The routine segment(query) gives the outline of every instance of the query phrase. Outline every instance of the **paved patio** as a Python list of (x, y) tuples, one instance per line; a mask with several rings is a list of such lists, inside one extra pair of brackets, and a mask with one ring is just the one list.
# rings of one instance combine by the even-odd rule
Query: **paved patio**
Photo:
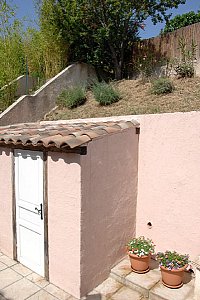
[[(110, 276), (117, 281), (121, 283), (125, 286), (137, 291), (142, 294), (145, 299), (156, 300), (194, 300), (194, 287), (195, 279), (194, 274), (189, 273), (184, 271), (184, 277), (183, 281), (184, 285), (178, 289), (171, 289), (164, 286), (161, 281), (161, 274), (158, 262), (152, 259), (150, 261), (150, 271), (145, 274), (138, 274), (131, 271), (130, 264), (128, 257), (123, 260), (111, 270)], [(199, 298), (195, 300), (200, 300)]]
[(0, 300), (23, 300), (27, 299), (28, 300), (77, 300), (67, 293), (47, 281), (42, 277), (38, 275), (22, 265), (6, 256), (0, 251)]
[[(11, 259), (5, 255), (0, 251), (0, 300), (78, 300), (72, 296), (54, 285), (45, 280), (44, 278), (33, 272), (19, 263)], [(93, 291), (88, 295), (81, 300), (144, 300), (143, 296), (138, 292), (131, 289), (118, 282), (112, 278), (109, 278), (101, 284)]]
[[(154, 300), (194, 300), (194, 277), (189, 274), (185, 274), (184, 285), (181, 289), (174, 290), (164, 287), (160, 281), (160, 272), (156, 264), (152, 259), (151, 264), (151, 270), (146, 274), (141, 275), (131, 272), (129, 260), (126, 258), (111, 270), (110, 277), (97, 287), (85, 297), (81, 300), (143, 300), (147, 299)], [(33, 272), (29, 269), (0, 252), (0, 300), (77, 300), (77, 299), (47, 281), (42, 277)]]

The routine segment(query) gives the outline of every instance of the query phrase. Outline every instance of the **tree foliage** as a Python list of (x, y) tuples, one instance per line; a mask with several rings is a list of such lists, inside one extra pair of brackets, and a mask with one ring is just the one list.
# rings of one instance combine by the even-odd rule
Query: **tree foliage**
[[(155, 25), (158, 21), (168, 20), (169, 16), (167, 10), (174, 7), (177, 8), (179, 4), (185, 3), (185, 0), (134, 0), (47, 0), (53, 7), (53, 13), (48, 21), (57, 27), (62, 37), (69, 45), (69, 55), (71, 60), (83, 60), (92, 63), (97, 66), (100, 66), (114, 73), (116, 79), (122, 78), (126, 62), (130, 60), (133, 43), (138, 35), (138, 29), (143, 26), (143, 22), (150, 16)], [(44, 0), (43, 3), (41, 7), (44, 5)]]
[[(6, 108), (14, 101), (15, 92), (17, 86), (9, 83), (21, 75), (24, 75), (27, 71), (27, 61), (28, 63), (28, 69), (29, 75), (39, 78), (39, 83), (45, 81), (45, 80), (54, 76), (65, 67), (67, 59), (67, 50), (68, 48), (61, 38), (57, 29), (52, 22), (46, 21), (51, 18), (53, 8), (48, 1), (43, 1), (43, 6), (41, 11), (40, 9), (40, 29), (32, 28), (24, 29), (23, 22), (15, 17), (16, 8), (13, 4), (12, 0), (0, 0), (0, 112)], [(7, 87), (1, 90), (5, 85)]]
[(195, 23), (196, 23), (200, 22), (200, 12), (199, 10), (196, 14), (194, 11), (193, 11), (180, 15), (175, 16), (174, 18), (168, 21), (162, 32), (163, 33), (173, 32), (173, 31), (186, 26), (191, 25)]
[[(23, 50), (22, 31), (22, 27), (20, 22), (15, 19), (15, 13), (14, 9), (11, 5), (10, 1), (0, 0), (0, 112), (6, 108), (13, 102), (16, 88), (16, 84), (9, 85), (9, 83), (20, 75), (24, 73), (25, 69), (25, 62)], [(6, 88), (2, 88), (6, 86)]]
[(22, 29), (21, 24), (18, 20), (14, 19), (15, 15), (14, 9), (10, 5), (9, 1), (0, 0), (0, 88), (23, 73), (25, 68), (25, 64), (23, 52)]
[(8, 83), (19, 75), (23, 75), (26, 71), (26, 58), (28, 62), (29, 72), (30, 75), (38, 77), (49, 78), (57, 74), (66, 65), (67, 55), (67, 45), (63, 43), (59, 33), (53, 23), (48, 21), (52, 13), (52, 7), (48, 1), (43, 1), (43, 6), (41, 11), (40, 9), (40, 29), (32, 28), (28, 28), (24, 32), (23, 22), (16, 18), (15, 15), (16, 7), (14, 7), (12, 0), (0, 0), (0, 87)]
[(64, 68), (67, 62), (67, 53), (68, 47), (66, 43), (64, 43), (54, 22), (52, 17), (54, 8), (51, 1), (47, 0), (44, 0), (41, 7), (39, 0), (38, 4), (39, 20), (39, 25), (40, 29), (36, 30), (32, 28), (28, 30), (26, 38), (26, 52), (29, 57), (29, 66), (31, 71), (39, 74), (37, 75), (43, 74), (45, 78), (50, 78), (54, 76)]

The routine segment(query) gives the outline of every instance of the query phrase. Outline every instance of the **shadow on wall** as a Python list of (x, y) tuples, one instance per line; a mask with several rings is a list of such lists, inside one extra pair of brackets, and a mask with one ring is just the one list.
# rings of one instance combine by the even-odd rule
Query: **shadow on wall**
[(1, 149), (0, 151), (0, 155), (6, 154), (4, 155), (9, 156), (11, 155), (11, 153), (10, 149)]
[[(80, 154), (75, 153), (71, 153), (63, 152), (64, 153), (56, 152), (51, 152), (50, 150), (49, 155), (50, 158), (51, 156), (51, 160), (54, 162), (57, 162), (63, 160), (64, 163), (68, 165), (71, 164), (72, 164), (76, 161), (76, 164), (80, 159)], [(79, 161), (79, 164), (81, 167), (80, 163)], [(75, 160), (75, 156), (76, 158), (77, 159)]]
[(85, 156), (81, 156), (81, 177), (84, 184), (81, 189), (82, 197), (81, 215), (82, 219), (81, 250), (81, 296), (84, 296), (108, 278), (111, 269), (126, 255), (125, 246), (127, 242), (136, 232), (136, 217), (137, 195), (138, 167), (138, 154), (139, 136), (135, 133), (135, 129), (131, 129), (119, 134), (115, 134), (103, 139), (98, 139), (88, 145), (88, 154)]

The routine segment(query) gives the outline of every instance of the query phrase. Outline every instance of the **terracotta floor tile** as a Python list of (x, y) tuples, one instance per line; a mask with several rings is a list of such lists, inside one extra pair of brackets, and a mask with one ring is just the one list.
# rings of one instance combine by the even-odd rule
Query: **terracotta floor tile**
[(1, 271), (7, 268), (7, 267), (4, 263), (0, 262), (0, 271)]
[(1, 255), (0, 258), (0, 262), (1, 262), (10, 267), (18, 263), (16, 262), (18, 261), (15, 261), (5, 255)]
[(69, 294), (55, 286), (56, 285), (50, 284), (44, 288), (47, 292), (58, 298), (60, 300), (68, 300), (70, 296), (70, 294)]
[(0, 274), (0, 289), (2, 289), (19, 280), (22, 279), (22, 276), (17, 273), (11, 269), (9, 268), (6, 269), (1, 271)]
[(31, 270), (24, 266), (18, 263), (18, 264), (15, 265), (10, 268), (12, 269), (18, 273), (23, 276), (26, 276), (34, 272), (31, 271)]
[(3, 295), (6, 299), (18, 300), (22, 300), (26, 299), (37, 292), (39, 289), (39, 287), (25, 278), (22, 279), (12, 284), (6, 288), (1, 290)]
[(118, 283), (118, 282), (111, 278), (109, 278), (106, 280), (101, 284), (97, 287), (95, 288), (95, 292), (96, 291), (103, 295), (107, 297), (111, 297), (112, 295), (113, 294), (122, 287), (122, 284)]
[(160, 282), (157, 284), (156, 284), (150, 292), (150, 299), (164, 299), (184, 300), (192, 300), (193, 298), (193, 287), (190, 285), (184, 285), (179, 289), (171, 289), (166, 287)]
[(26, 299), (29, 300), (58, 300), (54, 298), (56, 297), (54, 297), (47, 292), (43, 290), (41, 290), (39, 291), (30, 297)]
[(127, 287), (123, 287), (113, 295), (110, 299), (111, 300), (140, 300), (142, 299), (142, 295), (138, 292), (131, 289)]
[(27, 279), (36, 284), (40, 287), (42, 288), (46, 287), (49, 283), (46, 279), (37, 274), (33, 272), (34, 273), (32, 273), (26, 277)]

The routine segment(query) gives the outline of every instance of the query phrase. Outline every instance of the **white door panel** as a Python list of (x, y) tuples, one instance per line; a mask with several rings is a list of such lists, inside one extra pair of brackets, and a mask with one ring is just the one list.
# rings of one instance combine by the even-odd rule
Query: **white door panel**
[(20, 262), (42, 276), (44, 276), (44, 231), (43, 208), (43, 153), (34, 151), (20, 150), (15, 150), (15, 181), (16, 203), (16, 216), (17, 238), (17, 257)]

